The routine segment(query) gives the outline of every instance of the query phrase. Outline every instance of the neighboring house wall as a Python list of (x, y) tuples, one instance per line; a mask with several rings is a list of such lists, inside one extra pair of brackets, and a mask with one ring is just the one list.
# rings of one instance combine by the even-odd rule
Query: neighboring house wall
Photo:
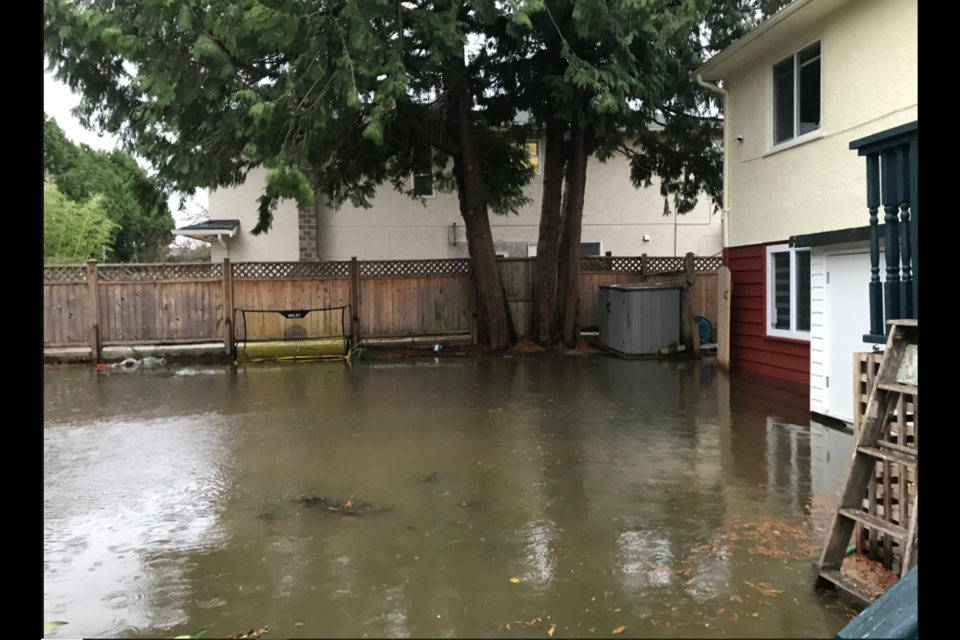
[[(299, 259), (299, 214), (295, 201), (281, 201), (274, 213), (273, 225), (268, 233), (254, 236), (249, 232), (256, 226), (258, 219), (257, 200), (262, 193), (266, 175), (266, 169), (256, 169), (251, 171), (245, 183), (235, 188), (214, 190), (210, 192), (208, 205), (211, 219), (236, 219), (240, 221), (240, 227), (235, 237), (225, 240), (229, 248), (229, 256), (232, 261), (295, 261)], [(211, 261), (216, 262), (222, 261), (227, 254), (223, 247), (215, 242), (211, 244)]]
[[(864, 160), (848, 148), (850, 141), (917, 119), (917, 0), (850, 1), (812, 25), (797, 29), (803, 9), (749, 46), (757, 51), (752, 60), (722, 79), (730, 93), (727, 126), (732, 145), (728, 158), (730, 186), (729, 247), (725, 252), (732, 276), (731, 364), (738, 368), (811, 385), (811, 402), (822, 402), (826, 373), (823, 368), (823, 294), (823, 261), (810, 260), (811, 329), (806, 339), (793, 339), (770, 336), (770, 270), (765, 247), (785, 243), (790, 236), (864, 226), (867, 222)], [(800, 140), (773, 148), (773, 65), (816, 41), (820, 41), (821, 79), (820, 131)], [(848, 322), (862, 314), (859, 308), (837, 315), (835, 322)], [(870, 273), (866, 272), (862, 283), (865, 292)]]
[[(210, 218), (233, 218), (241, 220), (240, 231), (230, 246), (230, 258), (236, 260), (317, 260), (454, 258), (468, 256), (464, 228), (456, 193), (439, 193), (434, 197), (416, 201), (384, 185), (379, 191), (370, 209), (356, 208), (347, 203), (339, 211), (325, 205), (314, 211), (297, 212), (295, 204), (287, 200), (278, 207), (271, 232), (255, 238), (248, 233), (256, 223), (257, 200), (264, 185), (264, 170), (252, 171), (243, 187), (214, 191), (210, 197)], [(604, 163), (589, 159), (581, 241), (585, 243), (600, 242), (604, 251), (616, 256), (635, 255), (670, 256), (691, 252), (705, 257), (721, 252), (720, 218), (705, 195), (692, 212), (677, 217), (672, 206), (669, 216), (663, 216), (664, 202), (657, 183), (646, 189), (636, 189), (631, 185), (629, 161), (619, 155)], [(537, 174), (524, 191), (532, 202), (517, 215), (490, 215), (496, 250), (510, 257), (528, 257), (528, 247), (538, 239), (543, 175)], [(215, 245), (212, 249), (213, 261), (222, 259), (224, 251)], [(311, 244), (316, 241), (316, 255)]]

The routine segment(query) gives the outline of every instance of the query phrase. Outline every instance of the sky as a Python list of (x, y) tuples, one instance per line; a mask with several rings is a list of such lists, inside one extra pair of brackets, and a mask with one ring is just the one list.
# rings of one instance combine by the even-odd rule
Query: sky
[[(56, 121), (68, 139), (77, 144), (84, 143), (95, 149), (109, 151), (120, 147), (119, 141), (115, 137), (108, 135), (101, 136), (97, 133), (84, 128), (71, 112), (79, 103), (79, 97), (74, 94), (69, 87), (58, 81), (44, 68), (44, 112)], [(175, 196), (170, 199), (169, 206), (177, 226), (182, 226), (207, 217), (205, 211), (208, 206), (208, 192), (198, 190), (197, 195), (186, 203), (186, 211), (178, 211), (179, 199)], [(151, 171), (150, 165), (140, 158), (136, 161), (147, 170)], [(178, 237), (176, 244), (191, 244), (184, 238)]]

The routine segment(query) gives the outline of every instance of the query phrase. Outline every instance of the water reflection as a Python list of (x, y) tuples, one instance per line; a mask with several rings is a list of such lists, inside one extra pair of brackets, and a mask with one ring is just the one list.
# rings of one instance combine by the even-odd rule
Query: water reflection
[[(172, 636), (214, 622), (214, 636), (267, 624), (278, 637), (317, 636), (450, 637), (515, 635), (517, 621), (541, 621), (521, 629), (541, 636), (555, 623), (562, 634), (579, 635), (626, 626), (636, 635), (831, 636), (847, 622), (843, 609), (826, 609), (810, 588), (809, 559), (771, 559), (741, 535), (744, 525), (776, 517), (795, 526), (807, 519), (810, 498), (830, 489), (816, 443), (832, 439), (807, 426), (807, 401), (796, 390), (683, 362), (632, 362), (593, 357), (572, 359), (493, 359), (386, 363), (354, 368), (325, 364), (240, 369), (235, 375), (97, 376), (67, 372), (48, 372), (45, 379), (45, 615), (71, 623), (49, 635)], [(335, 500), (358, 499), (389, 510), (355, 518), (292, 500), (302, 494)], [(743, 583), (775, 583), (782, 597), (762, 599)]]

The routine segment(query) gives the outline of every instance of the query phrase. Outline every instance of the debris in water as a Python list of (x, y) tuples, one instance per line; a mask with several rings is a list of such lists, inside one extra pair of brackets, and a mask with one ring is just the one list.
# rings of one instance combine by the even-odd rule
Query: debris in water
[(755, 584), (751, 582), (745, 581), (745, 585), (746, 584), (759, 591), (766, 596), (772, 596), (783, 593), (780, 591), (772, 588), (769, 583), (762, 582), (758, 584)]
[(735, 595), (730, 598), (731, 601), (739, 602), (737, 603), (741, 603), (743, 602), (741, 597), (739, 595)]
[(548, 635), (552, 637), (553, 634), (556, 628), (556, 625), (554, 624), (553, 623), (548, 631)]
[(618, 634), (624, 631), (627, 628), (624, 626), (622, 626), (617, 628), (612, 631), (613, 634)]
[(421, 477), (421, 482), (426, 483), (430, 483), (435, 482), (438, 476), (438, 472), (433, 472), (428, 475), (422, 478)]
[(241, 632), (236, 635), (228, 635), (227, 640), (256, 639), (260, 638), (268, 633), (268, 627), (264, 627), (258, 630), (251, 629), (246, 632)]
[(861, 554), (851, 554), (844, 559), (841, 569), (842, 574), (856, 581), (862, 591), (869, 599), (874, 600), (884, 593), (898, 581), (898, 577), (879, 563), (871, 560), (866, 556)]
[(520, 579), (515, 577), (509, 579), (510, 582), (515, 584), (520, 582)]

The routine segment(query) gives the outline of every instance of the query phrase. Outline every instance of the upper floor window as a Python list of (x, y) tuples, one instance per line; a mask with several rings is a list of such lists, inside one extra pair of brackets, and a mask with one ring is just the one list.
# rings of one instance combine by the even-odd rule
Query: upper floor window
[(422, 174), (413, 174), (413, 188), (414, 196), (420, 198), (432, 198), (436, 196), (433, 186), (433, 176), (429, 173)]
[(528, 164), (534, 169), (535, 173), (540, 174), (539, 153), (539, 143), (535, 141), (526, 143), (527, 159)]
[(818, 42), (803, 49), (773, 66), (773, 144), (778, 145), (819, 130), (821, 125), (821, 46)]

